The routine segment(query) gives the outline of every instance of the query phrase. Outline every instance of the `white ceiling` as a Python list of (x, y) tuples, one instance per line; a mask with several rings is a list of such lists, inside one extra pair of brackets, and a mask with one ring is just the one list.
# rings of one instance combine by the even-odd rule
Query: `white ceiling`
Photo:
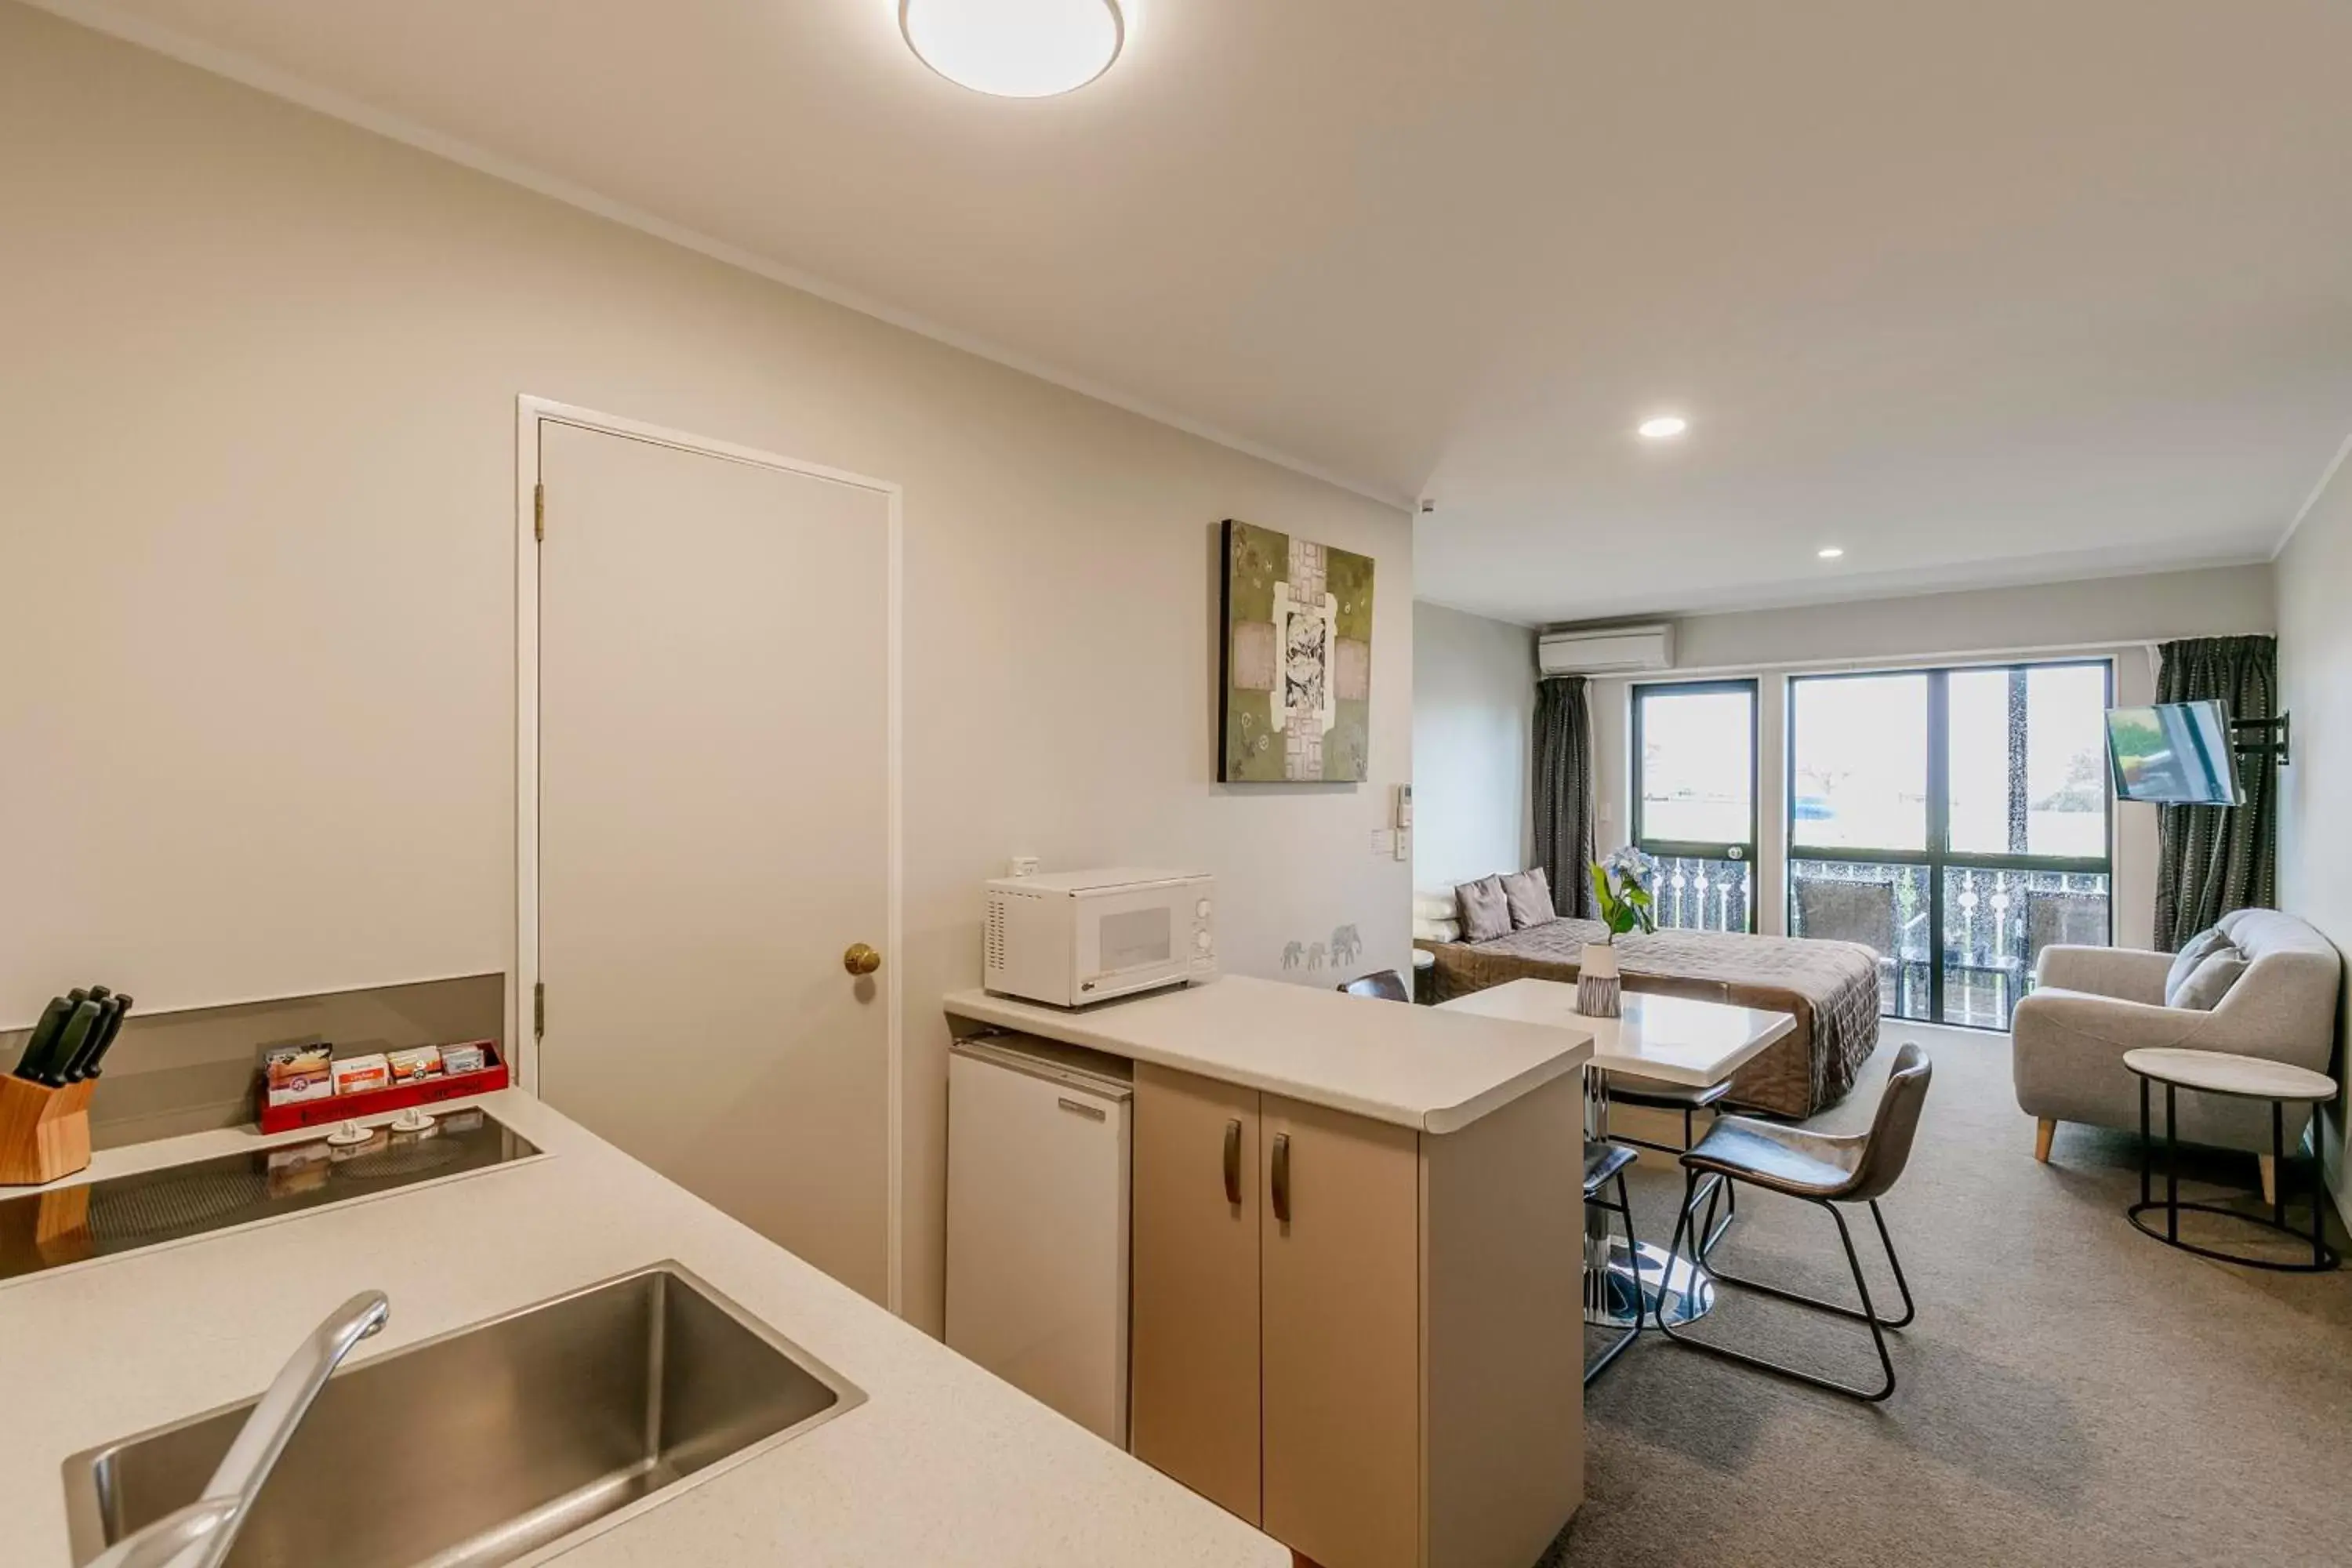
[[(1150, 0), (1118, 66), (1068, 98), (1021, 103), (965, 93), (925, 69), (898, 37), (895, 0), (119, 0), (41, 3), (318, 102), (332, 97), (751, 254), (830, 293), (1391, 499), (1433, 495), (1415, 568), (1422, 596), (1521, 621), (1811, 600), (2268, 557), (2352, 427), (2352, 12), (2339, 0)], [(1694, 422), (1679, 445), (1639, 442), (1636, 418), (1672, 407)]]

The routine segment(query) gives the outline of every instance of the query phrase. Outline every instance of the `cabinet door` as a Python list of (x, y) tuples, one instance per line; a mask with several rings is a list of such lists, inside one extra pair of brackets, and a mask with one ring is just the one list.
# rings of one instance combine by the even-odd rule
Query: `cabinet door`
[(1413, 1131), (1270, 1096), (1263, 1097), (1262, 1131), (1267, 1196), (1262, 1239), (1264, 1530), (1327, 1568), (1411, 1568), (1419, 1562), (1421, 1536), (1420, 1432), (1419, 1139)]
[(1260, 1223), (1259, 1098), (1258, 1093), (1138, 1062), (1135, 1069), (1130, 1384), (1131, 1449), (1137, 1457), (1254, 1524), (1260, 1521)]

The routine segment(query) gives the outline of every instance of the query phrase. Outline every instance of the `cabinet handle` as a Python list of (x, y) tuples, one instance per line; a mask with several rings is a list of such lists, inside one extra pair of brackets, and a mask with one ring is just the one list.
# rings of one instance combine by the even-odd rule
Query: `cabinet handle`
[(1241, 1202), (1241, 1152), (1243, 1124), (1239, 1119), (1231, 1119), (1225, 1125), (1223, 1151), (1223, 1174), (1226, 1203), (1237, 1207)]
[(1288, 1133), (1276, 1133), (1273, 1142), (1271, 1160), (1271, 1194), (1274, 1215), (1279, 1223), (1288, 1224), (1291, 1218), (1290, 1190), (1290, 1141)]

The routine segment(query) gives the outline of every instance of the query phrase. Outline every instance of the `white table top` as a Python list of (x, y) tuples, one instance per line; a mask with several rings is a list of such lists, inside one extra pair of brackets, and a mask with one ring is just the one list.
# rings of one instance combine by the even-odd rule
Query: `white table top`
[(1670, 995), (1623, 992), (1621, 1019), (1587, 1017), (1577, 1011), (1577, 984), (1525, 977), (1438, 1005), (1434, 1011), (1451, 1011), (1591, 1032), (1593, 1067), (1696, 1089), (1723, 1082), (1759, 1053), (1796, 1029), (1794, 1015)]
[(2122, 1059), (2127, 1069), (2159, 1082), (2240, 1097), (2297, 1102), (2331, 1100), (2337, 1091), (2335, 1080), (2326, 1075), (2286, 1063), (2240, 1055), (2188, 1048), (2141, 1047), (2126, 1051)]
[(1321, 985), (1293, 984), (1235, 975), (1200, 984), (1071, 1011), (999, 996), (976, 988), (951, 993), (942, 1000), (945, 1013), (1433, 1133), (1453, 1131), (1581, 1066), (1591, 1052), (1591, 1029), (1556, 1027), (1558, 1022), (1468, 1016), (1437, 1008), (1348, 995)]

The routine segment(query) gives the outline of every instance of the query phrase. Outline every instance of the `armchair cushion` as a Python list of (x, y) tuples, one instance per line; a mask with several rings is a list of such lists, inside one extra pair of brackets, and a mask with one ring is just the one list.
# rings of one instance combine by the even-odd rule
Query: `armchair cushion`
[(2197, 933), (2189, 938), (2176, 953), (2166, 979), (2165, 991), (2168, 1005), (2179, 1005), (2169, 1001), (2208, 957), (2226, 947), (2231, 946), (2227, 934), (2217, 926)]
[(2179, 984), (2168, 984), (2167, 999), (2168, 1007), (2210, 1012), (2221, 1003), (2248, 968), (2246, 959), (2225, 940), (2221, 946), (2200, 961)]

